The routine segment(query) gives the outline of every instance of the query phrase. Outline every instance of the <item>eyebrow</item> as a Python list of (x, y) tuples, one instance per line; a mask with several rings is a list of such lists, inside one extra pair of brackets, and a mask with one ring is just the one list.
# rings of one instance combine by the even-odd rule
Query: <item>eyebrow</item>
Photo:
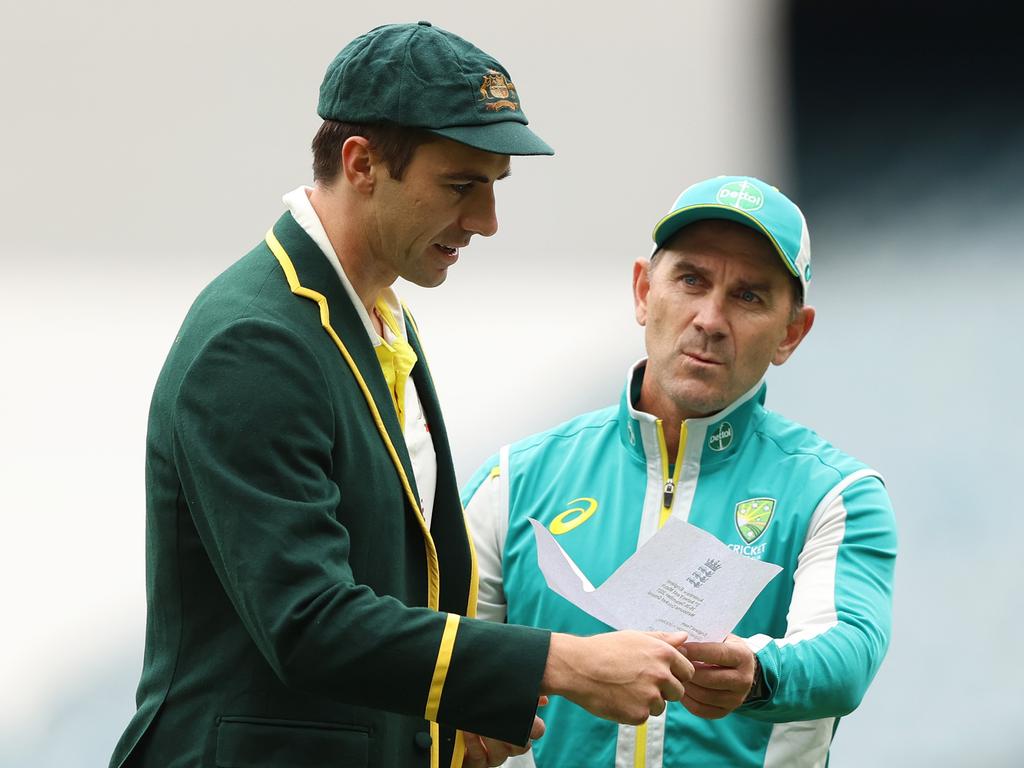
[[(465, 171), (459, 171), (443, 174), (442, 178), (449, 180), (470, 181), (480, 183), (489, 183), (491, 179), (474, 171), (467, 170)], [(511, 169), (510, 167), (496, 177), (496, 181), (508, 178), (511, 174)]]
[(709, 271), (701, 267), (688, 260), (684, 257), (677, 257), (670, 265), (670, 269), (677, 272), (681, 272), (685, 271), (695, 273), (702, 277), (706, 277)]
[[(689, 261), (684, 257), (679, 257), (671, 267), (678, 272), (683, 271), (693, 272), (704, 278), (709, 274), (707, 270)], [(740, 281), (738, 287), (747, 290), (770, 294), (773, 290), (773, 285), (769, 282)]]

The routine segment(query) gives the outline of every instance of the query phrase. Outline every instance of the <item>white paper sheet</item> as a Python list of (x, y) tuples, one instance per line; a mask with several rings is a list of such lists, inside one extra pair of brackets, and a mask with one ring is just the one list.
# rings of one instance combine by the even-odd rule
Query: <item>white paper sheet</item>
[(595, 589), (542, 523), (530, 518), (536, 538), (539, 567), (551, 589), (589, 614), (616, 629), (687, 631), (693, 641), (720, 642), (733, 629), (765, 586), (782, 570), (780, 566), (744, 557), (730, 549), (711, 534), (686, 522), (670, 518), (664, 526), (614, 572), (604, 583)]

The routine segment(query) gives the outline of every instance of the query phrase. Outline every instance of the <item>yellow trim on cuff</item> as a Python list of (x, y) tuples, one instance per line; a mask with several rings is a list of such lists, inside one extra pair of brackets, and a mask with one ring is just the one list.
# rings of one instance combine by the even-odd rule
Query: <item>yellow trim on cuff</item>
[(429, 731), (431, 739), (430, 756), (430, 764), (431, 768), (440, 768), (440, 729), (438, 723), (432, 721), (429, 725)]
[(451, 768), (462, 768), (465, 754), (465, 735), (463, 731), (457, 730), (456, 735), (451, 764)]
[(436, 722), (444, 685), (450, 664), (460, 620), (460, 616), (456, 614), (448, 614), (444, 630), (442, 635), (425, 711), (425, 719), (432, 722)]
[(271, 228), (266, 234), (265, 241), (283, 270), (292, 293), (315, 302), (318, 306), (321, 324), (339, 350), (354, 375), (398, 474), (407, 497), (413, 509), (425, 541), (428, 576), (428, 607), (438, 611), (440, 592), (439, 584), (440, 578), (437, 551), (417, 500), (393, 443), (390, 438), (372, 394), (356, 364), (343, 342), (331, 325), (328, 303), (322, 294), (301, 285), (292, 261)]

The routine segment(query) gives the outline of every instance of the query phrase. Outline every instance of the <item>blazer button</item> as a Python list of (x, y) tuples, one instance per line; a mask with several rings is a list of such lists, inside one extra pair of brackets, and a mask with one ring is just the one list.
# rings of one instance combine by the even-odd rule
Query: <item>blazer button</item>
[(414, 737), (414, 744), (420, 749), (425, 751), (430, 749), (433, 741), (429, 732), (417, 732)]

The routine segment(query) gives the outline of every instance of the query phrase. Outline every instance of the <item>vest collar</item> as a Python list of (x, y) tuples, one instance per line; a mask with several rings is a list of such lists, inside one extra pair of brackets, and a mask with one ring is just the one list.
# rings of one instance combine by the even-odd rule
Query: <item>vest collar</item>
[[(686, 420), (688, 445), (701, 444), (701, 460), (703, 464), (725, 461), (737, 452), (748, 436), (763, 420), (765, 413), (766, 384), (763, 379), (720, 412), (706, 417)], [(660, 452), (657, 434), (657, 417), (639, 409), (635, 405), (639, 398), (647, 361), (644, 357), (629, 368), (626, 383), (620, 402), (619, 417), (620, 438), (625, 448), (639, 461), (646, 462), (659, 459)]]

